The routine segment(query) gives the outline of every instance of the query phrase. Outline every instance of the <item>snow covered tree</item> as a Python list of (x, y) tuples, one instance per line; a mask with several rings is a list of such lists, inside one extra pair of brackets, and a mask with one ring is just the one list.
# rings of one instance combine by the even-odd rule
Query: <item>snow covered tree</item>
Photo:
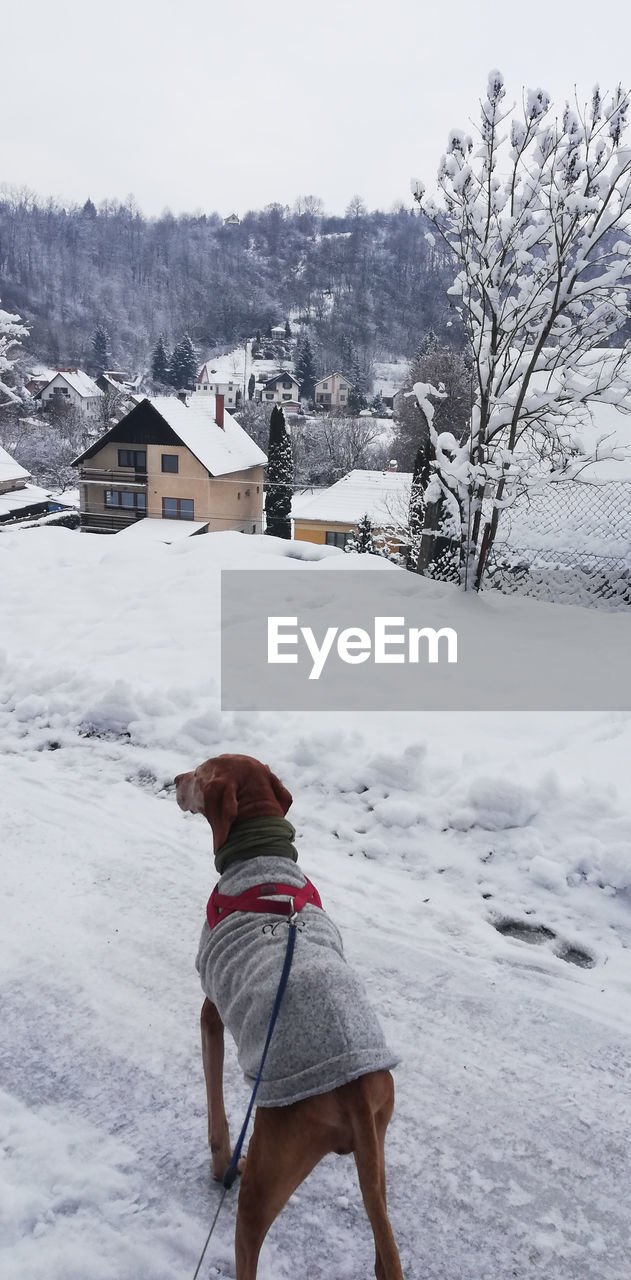
[[(631, 150), (622, 146), (630, 97), (620, 88), (604, 98), (596, 87), (587, 106), (566, 106), (560, 117), (553, 115), (549, 96), (541, 88), (524, 94), (522, 111), (509, 122), (501, 73), (490, 73), (476, 142), (454, 129), (438, 172), (439, 201), (426, 198), (423, 183), (412, 183), (414, 196), (457, 261), (458, 272), (450, 290), (468, 336), (473, 368), (473, 408), (470, 434), (462, 444), (452, 434), (446, 443), (430, 423), (430, 433), (436, 454), (434, 474), (462, 519), (461, 538), (466, 549), (465, 584), (479, 588), (502, 510), (533, 485), (577, 479), (588, 462), (613, 454), (605, 445), (586, 453), (579, 432), (595, 401), (622, 404), (631, 386), (631, 361), (628, 349), (596, 351), (610, 344), (625, 322), (630, 284), (628, 231), (631, 206)], [(489, 510), (482, 504), (491, 495)]]
[(253, 372), (250, 376), (248, 383), (248, 399), (253, 401), (255, 392), (256, 384), (256, 378)]
[(265, 531), (268, 535), (291, 539), (291, 508), (293, 488), (293, 464), (291, 443), (282, 407), (275, 405), (270, 416), (268, 451), (267, 488), (265, 503), (266, 523)]
[(352, 534), (347, 539), (344, 550), (347, 552), (353, 552), (359, 554), (370, 554), (375, 555), (379, 554), (375, 539), (372, 522), (368, 514), (365, 514), (357, 523), (356, 527)]
[(98, 324), (94, 332), (92, 340), (92, 358), (93, 370), (97, 376), (101, 376), (105, 370), (111, 367), (111, 356), (109, 348), (109, 336), (107, 331), (102, 324)]
[(177, 389), (186, 389), (194, 387), (198, 365), (198, 357), (189, 334), (185, 334), (175, 347), (172, 354), (169, 365), (169, 382)]
[[(403, 390), (410, 391), (416, 382), (438, 386), (442, 385), (447, 395), (435, 405), (435, 426), (437, 431), (444, 429), (450, 430), (460, 440), (469, 434), (472, 394), (472, 369), (468, 351), (446, 346), (430, 333), (421, 344), (418, 355), (412, 362)], [(401, 469), (407, 471), (413, 469), (418, 449), (427, 434), (426, 420), (418, 408), (414, 395), (405, 395), (397, 399), (395, 414), (395, 435), (392, 451)]]
[(161, 334), (154, 349), (151, 360), (151, 373), (153, 381), (165, 384), (169, 382), (169, 374), (170, 366), (169, 357), (165, 345), (163, 336)]
[(299, 380), (301, 397), (307, 400), (313, 400), (315, 392), (316, 368), (314, 352), (308, 334), (305, 333), (299, 340), (296, 355), (296, 376)]
[(289, 319), (286, 319), (285, 326), (285, 339), (290, 340), (292, 336), (292, 332), (290, 324)]
[(19, 347), (22, 339), (28, 336), (28, 328), (22, 324), (19, 316), (0, 309), (0, 410), (12, 405), (20, 405), (21, 399), (12, 384), (12, 373), (15, 363), (15, 358), (9, 354), (15, 347)]

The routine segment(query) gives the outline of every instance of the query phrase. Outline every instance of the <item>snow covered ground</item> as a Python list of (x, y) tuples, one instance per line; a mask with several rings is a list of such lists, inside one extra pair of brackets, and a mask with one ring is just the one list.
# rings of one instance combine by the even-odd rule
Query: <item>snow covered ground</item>
[[(621, 714), (221, 714), (218, 696), (218, 581), (220, 566), (327, 573), (314, 547), (305, 561), (288, 558), (295, 545), (225, 533), (154, 546), (42, 527), (1, 538), (0, 743), (3, 897), (0, 969), (3, 1035), (0, 1045), (0, 1270), (12, 1280), (185, 1280), (192, 1276), (220, 1195), (209, 1174), (197, 1022), (201, 998), (193, 962), (212, 874), (210, 830), (201, 818), (181, 815), (174, 801), (172, 776), (221, 751), (245, 751), (270, 763), (293, 792), (301, 860), (343, 933), (348, 957), (361, 970), (401, 1064), (396, 1073), (397, 1103), (387, 1142), (390, 1209), (407, 1280), (628, 1280), (631, 1095), (631, 801), (628, 784), (631, 719)], [(306, 1181), (272, 1229), (261, 1256), (260, 1280), (291, 1280), (306, 1273), (332, 1280), (364, 1280), (372, 1274), (372, 1244), (350, 1158), (329, 1157)], [(236, 1189), (227, 1199), (201, 1274), (231, 1278)], [(234, 1135), (249, 1096), (228, 1047), (225, 1088)], [(355, 560), (325, 549), (338, 570)]]

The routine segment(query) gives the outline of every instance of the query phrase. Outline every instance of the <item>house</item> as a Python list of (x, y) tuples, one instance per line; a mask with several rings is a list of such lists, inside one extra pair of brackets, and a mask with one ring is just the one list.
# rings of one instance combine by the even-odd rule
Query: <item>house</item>
[(285, 325), (277, 325), (271, 327), (270, 334), (271, 339), (275, 341), (284, 341), (286, 337), (286, 330)]
[(224, 218), (223, 223), (224, 226), (240, 225), (240, 219), (237, 214), (233, 212), (231, 214)]
[(104, 393), (87, 374), (80, 370), (65, 370), (56, 372), (52, 378), (40, 391), (35, 393), (35, 398), (39, 398), (44, 406), (48, 407), (56, 403), (63, 403), (77, 408), (89, 418), (96, 418), (99, 413)]
[(226, 530), (254, 533), (262, 532), (264, 454), (226, 410), (222, 395), (193, 395), (184, 398), (164, 396), (145, 398), (72, 463), (79, 469), (81, 528), (88, 532), (115, 533), (141, 519), (191, 522), (187, 526), (192, 533)]
[(31, 520), (70, 508), (70, 504), (51, 496), (46, 490), (30, 483), (31, 477), (29, 472), (23, 467), (6, 451), (0, 447), (0, 526), (11, 526), (27, 520)]
[(196, 379), (195, 393), (205, 393), (224, 396), (225, 409), (238, 408), (242, 397), (242, 384), (236, 377), (232, 377), (212, 367), (211, 362), (207, 362), (202, 368)]
[(299, 390), (300, 386), (298, 379), (292, 374), (287, 371), (282, 371), (268, 378), (255, 390), (255, 399), (266, 404), (279, 404), (290, 413), (297, 412), (300, 404)]
[(315, 382), (314, 393), (316, 406), (342, 408), (347, 406), (349, 392), (351, 388), (350, 380), (339, 372), (334, 372)]
[(406, 527), (413, 474), (391, 471), (353, 470), (327, 489), (295, 496), (292, 506), (292, 515), (294, 523), (294, 539), (316, 543), (344, 547), (348, 538), (364, 515), (368, 515), (375, 533), (387, 533), (389, 542), (397, 544), (396, 531)]

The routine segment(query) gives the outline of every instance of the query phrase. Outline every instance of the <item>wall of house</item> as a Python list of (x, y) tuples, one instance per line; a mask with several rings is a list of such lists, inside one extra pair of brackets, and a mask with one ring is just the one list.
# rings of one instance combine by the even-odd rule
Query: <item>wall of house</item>
[(346, 533), (351, 531), (356, 526), (348, 523), (324, 522), (310, 522), (297, 519), (294, 523), (294, 539), (319, 544), (326, 544), (326, 532), (337, 532)]

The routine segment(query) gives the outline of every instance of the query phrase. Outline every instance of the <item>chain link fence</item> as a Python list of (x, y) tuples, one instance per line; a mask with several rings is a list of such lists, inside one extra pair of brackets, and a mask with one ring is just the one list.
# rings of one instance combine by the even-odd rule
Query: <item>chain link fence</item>
[(541, 491), (523, 498), (501, 515), (497, 537), (487, 565), (485, 585), (509, 594), (524, 594), (545, 601), (622, 610), (631, 607), (631, 481), (611, 481), (601, 485), (573, 482), (550, 484)]

